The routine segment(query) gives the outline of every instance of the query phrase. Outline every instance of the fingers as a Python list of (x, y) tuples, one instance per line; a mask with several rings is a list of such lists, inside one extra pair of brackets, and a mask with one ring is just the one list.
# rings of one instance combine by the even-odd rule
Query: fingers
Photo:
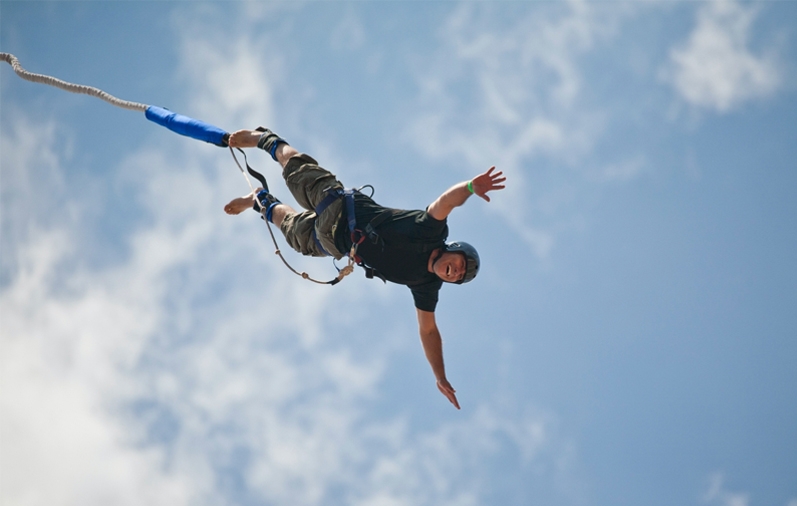
[(503, 175), (503, 171), (493, 172), (497, 169), (496, 168), (495, 166), (492, 166), (483, 174), (493, 180), (499, 178)]
[(502, 183), (506, 181), (506, 177), (503, 177), (503, 173), (504, 172), (500, 171), (499, 172), (492, 174), (487, 173), (492, 183)]
[[(502, 183), (506, 182), (506, 177), (503, 177), (503, 172), (499, 171), (495, 173), (491, 173), (496, 167), (492, 167), (488, 173), (490, 180), (489, 189), (486, 191), (491, 191), (503, 189), (506, 187)], [(489, 202), (489, 198), (485, 200)]]
[(437, 386), (441, 393), (446, 396), (446, 397), (457, 409), (461, 409), (455, 394), (455, 391), (448, 382), (442, 383), (438, 381)]
[(494, 166), (473, 180), (473, 185), (474, 193), (476, 194), (487, 202), (491, 201), (489, 196), (487, 196), (487, 192), (504, 189), (506, 185), (502, 184), (507, 180), (502, 171), (494, 172), (495, 168)]
[(499, 185), (507, 180), (502, 171), (494, 172), (496, 168), (493, 165), (490, 169), (476, 178), (476, 179), (484, 182), (485, 186), (489, 186), (489, 190), (498, 189), (502, 189), (505, 187)]
[(447, 395), (448, 400), (450, 401), (455, 408), (459, 410), (461, 409), (455, 394), (451, 393), (450, 395)]

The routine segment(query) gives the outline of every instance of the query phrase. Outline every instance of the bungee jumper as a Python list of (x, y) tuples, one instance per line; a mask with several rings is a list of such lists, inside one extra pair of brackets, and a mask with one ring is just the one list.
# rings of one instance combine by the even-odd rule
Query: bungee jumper
[(305, 210), (297, 212), (263, 188), (233, 200), (223, 208), (228, 214), (235, 215), (252, 208), (278, 227), (291, 247), (304, 255), (340, 259), (347, 256), (366, 270), (366, 276), (408, 286), (414, 298), (422, 346), (437, 381), (437, 387), (456, 408), (460, 409), (454, 389), (446, 378), (441, 337), (435, 318), (438, 294), (444, 282), (458, 284), (469, 282), (477, 275), (480, 265), (479, 255), (474, 247), (465, 242), (446, 242), (448, 234), (447, 219), (452, 210), (464, 204), (473, 193), (489, 202), (488, 192), (504, 189), (505, 177), (493, 167), (469, 181), (458, 183), (447, 190), (424, 210), (401, 210), (382, 207), (361, 191), (345, 189), (335, 176), (307, 154), (301, 154), (283, 139), (269, 130), (238, 130), (229, 137), (229, 146), (239, 148), (257, 147), (266, 151), (283, 168), (282, 177), (295, 199)]
[[(441, 336), (434, 316), (442, 283), (463, 284), (475, 279), (480, 267), (480, 258), (475, 248), (466, 242), (446, 242), (448, 235), (447, 218), (454, 209), (464, 204), (474, 194), (489, 202), (489, 192), (503, 189), (506, 178), (494, 166), (470, 180), (457, 183), (444, 192), (424, 210), (402, 210), (380, 206), (360, 189), (345, 189), (335, 176), (307, 154), (302, 154), (273, 132), (262, 127), (252, 130), (239, 130), (231, 134), (217, 127), (158, 107), (120, 100), (96, 88), (68, 83), (55, 78), (25, 71), (13, 55), (0, 52), (0, 59), (8, 62), (23, 79), (55, 86), (67, 91), (95, 96), (119, 107), (145, 112), (146, 118), (177, 133), (228, 148), (250, 187), (249, 194), (231, 200), (223, 209), (229, 215), (238, 215), (249, 209), (255, 210), (267, 224), (272, 223), (279, 228), (289, 245), (301, 255), (319, 257), (332, 256), (336, 261), (348, 256), (349, 264), (340, 271), (338, 277), (323, 284), (334, 285), (353, 270), (353, 264), (361, 265), (367, 277), (408, 286), (413, 296), (423, 350), (435, 377), (437, 388), (456, 408), (460, 409), (455, 390), (446, 377)], [(304, 211), (298, 212), (282, 202), (270, 192), (265, 178), (246, 163), (247, 171), (239, 164), (233, 148), (244, 154), (243, 149), (256, 147), (265, 150), (282, 168), (282, 176), (289, 190)], [(293, 272), (317, 283), (322, 283), (294, 270), (284, 258), (278, 247), (276, 252)], [(257, 189), (249, 182), (246, 171), (261, 183)], [(268, 229), (276, 247), (276, 240), (269, 224)]]

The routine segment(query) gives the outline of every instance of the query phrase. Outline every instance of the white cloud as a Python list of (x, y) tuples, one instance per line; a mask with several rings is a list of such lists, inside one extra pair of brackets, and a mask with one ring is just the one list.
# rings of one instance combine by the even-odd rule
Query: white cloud
[(508, 177), (507, 189), (488, 208), (500, 213), (539, 257), (547, 257), (554, 243), (554, 235), (541, 225), (534, 226), (538, 200), (533, 197), (534, 164), (544, 160), (554, 160), (565, 172), (582, 163), (600, 136), (603, 122), (600, 112), (584, 103), (582, 91), (583, 84), (579, 61), (597, 42), (613, 33), (623, 11), (595, 9), (586, 2), (535, 6), (510, 19), (501, 18), (490, 4), (467, 4), (457, 9), (441, 30), (442, 47), (418, 72), (421, 97), (416, 121), (407, 135), (415, 147), (436, 160), (449, 159), (464, 160), (463, 178), (496, 164)]
[[(230, 501), (223, 484), (230, 474), (241, 476), (245, 492), (274, 504), (323, 504), (332, 488), (344, 488), (351, 504), (475, 504), (490, 484), (471, 480), (483, 459), (501, 453), (503, 444), (521, 453), (520, 466), (549, 462), (558, 449), (554, 423), (539, 415), (511, 416), (483, 407), (456, 423), (440, 424), (427, 433), (410, 434), (400, 421), (368, 421), (362, 412), (379, 381), (380, 365), (353, 360), (347, 349), (316, 345), (305, 351), (274, 334), (298, 334), (302, 323), (279, 317), (282, 308), (273, 300), (264, 302), (254, 319), (245, 306), (257, 289), (221, 296), (213, 306), (221, 306), (210, 320), (192, 312), (185, 321), (171, 310), (174, 298), (206, 289), (203, 279), (184, 286), (174, 280), (174, 272), (195, 262), (208, 269), (224, 269), (208, 255), (147, 261), (142, 258), (159, 249), (168, 230), (155, 227), (134, 238), (147, 244), (114, 272), (60, 273), (57, 267), (70, 231), (38, 236), (39, 243), (20, 252), (26, 260), (19, 275), (0, 295), (3, 311), (3, 368), (0, 425), (4, 442), (2, 499), (8, 504), (216, 504)], [(61, 295), (54, 287), (62, 277), (76, 288)], [(275, 278), (276, 285), (286, 287), (294, 282)], [(179, 246), (192, 247), (185, 238)]]
[(690, 104), (722, 112), (726, 112), (749, 100), (770, 96), (778, 89), (781, 79), (775, 56), (771, 52), (755, 55), (749, 47), (751, 28), (757, 13), (757, 7), (746, 8), (735, 1), (713, 1), (703, 5), (698, 12), (696, 26), (686, 42), (670, 51), (670, 66), (664, 73), (665, 78), (670, 81), (681, 97)]
[[(58, 221), (59, 216), (74, 214), (74, 205), (64, 206), (63, 178), (59, 162), (63, 158), (68, 158), (70, 141), (67, 135), (61, 134), (61, 143), (56, 143), (56, 126), (52, 122), (38, 125), (34, 130), (28, 118), (11, 106), (3, 104), (3, 113), (9, 124), (8, 131), (4, 131), (1, 138), (3, 156), (2, 175), (0, 179), (0, 199), (5, 209), (0, 215), (0, 229), (2, 235), (0, 265), (4, 274), (14, 268), (14, 255), (6, 249), (12, 242), (28, 239), (33, 223)], [(48, 202), (57, 202), (58, 213), (52, 213), (53, 206), (47, 205)]]
[(189, 115), (195, 115), (225, 128), (252, 128), (273, 118), (273, 89), (280, 84), (282, 74), (282, 53), (276, 49), (268, 31), (251, 30), (251, 21), (258, 17), (254, 14), (256, 1), (241, 12), (240, 28), (234, 37), (218, 29), (214, 16), (202, 11), (187, 18), (180, 16), (174, 18), (180, 39), (180, 72), (192, 109)]
[[(0, 501), (6, 504), (232, 504), (243, 496), (275, 504), (328, 504), (343, 490), (345, 504), (476, 504), (491, 484), (480, 480), (482, 461), (508, 454), (522, 471), (531, 466), (559, 479), (568, 479), (569, 469), (555, 466), (563, 444), (554, 422), (538, 413), (510, 413), (485, 405), (451, 422), (432, 423), (427, 430), (410, 432), (402, 419), (382, 420), (368, 412), (390, 357), (386, 346), (358, 349), (349, 326), (329, 329), (341, 297), (363, 304), (363, 295), (342, 285), (333, 292), (299, 281), (276, 261), (257, 218), (230, 218), (219, 211), (226, 197), (241, 193), (241, 181), (229, 164), (192, 143), (176, 142), (120, 154), (118, 164), (106, 168), (141, 206), (144, 215), (130, 227), (114, 229), (126, 251), (107, 266), (95, 267), (80, 259), (99, 246), (82, 242), (80, 213), (47, 222), (45, 214), (20, 215), (7, 212), (15, 200), (2, 198), (3, 214), (14, 227), (28, 223), (30, 232), (3, 243), (3, 253), (15, 259), (0, 290), (2, 363), (0, 429), (2, 440)], [(270, 82), (236, 87), (239, 70), (264, 81), (266, 63), (254, 56), (260, 49), (246, 34), (225, 44), (202, 46), (204, 54), (187, 56), (180, 71), (202, 84), (186, 89), (192, 109), (226, 121), (270, 114)], [(70, 206), (70, 159), (56, 149), (56, 135), (41, 136), (41, 126), (27, 119), (11, 139), (3, 138), (3, 182), (18, 190), (19, 202), (35, 202), (34, 167), (43, 164), (66, 188), (62, 199)], [(100, 202), (91, 211), (113, 215), (113, 205)], [(231, 60), (221, 57), (228, 50), (237, 51)], [(63, 130), (53, 120), (49, 132)], [(6, 173), (11, 160), (20, 165)]]
[(636, 177), (644, 170), (646, 163), (644, 159), (640, 156), (635, 158), (619, 162), (602, 168), (599, 178), (605, 181), (626, 181)]
[(330, 42), (332, 47), (336, 50), (341, 52), (357, 50), (363, 47), (366, 41), (365, 36), (365, 32), (362, 22), (354, 11), (347, 7), (346, 12), (338, 22), (336, 27), (333, 29)]
[(719, 472), (715, 472), (709, 478), (709, 484), (708, 488), (702, 497), (703, 502), (707, 504), (721, 506), (748, 506), (749, 502), (749, 495), (745, 493), (733, 492), (727, 491), (724, 486), (724, 475)]
[[(2, 361), (2, 386), (0, 417), (3, 444), (2, 461), (2, 503), (7, 504), (184, 504), (192, 493), (183, 479), (161, 472), (162, 453), (158, 450), (141, 450), (131, 447), (125, 426), (116, 421), (108, 401), (132, 389), (122, 373), (133, 365), (147, 334), (153, 330), (154, 301), (144, 293), (134, 294), (135, 278), (124, 276), (125, 285), (113, 285), (109, 280), (86, 273), (71, 261), (76, 251), (86, 251), (76, 243), (80, 221), (74, 216), (47, 219), (52, 213), (17, 214), (8, 212), (14, 202), (41, 202), (38, 181), (42, 161), (30, 152), (55, 153), (55, 136), (41, 136), (43, 130), (27, 119), (14, 132), (15, 139), (37, 138), (39, 142), (32, 148), (25, 143), (3, 152), (4, 183), (17, 190), (16, 198), (2, 201), (4, 214), (17, 224), (28, 223), (27, 234), (4, 238), (3, 254), (13, 258), (7, 275), (10, 279), (0, 292)], [(55, 157), (47, 167), (57, 181), (66, 182), (62, 166), (64, 158)], [(22, 164), (6, 172), (9, 159)], [(61, 191), (66, 207), (70, 206), (68, 191)], [(3, 138), (4, 145), (11, 146), (9, 139)]]

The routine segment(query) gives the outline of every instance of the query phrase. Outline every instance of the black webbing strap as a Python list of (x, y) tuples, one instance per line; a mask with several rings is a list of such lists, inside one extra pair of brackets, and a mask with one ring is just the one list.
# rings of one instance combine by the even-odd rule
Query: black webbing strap
[[(303, 278), (318, 284), (324, 284), (333, 286), (340, 282), (344, 276), (351, 272), (351, 267), (346, 267), (342, 270), (339, 269), (339, 275), (334, 279), (327, 281), (320, 281), (311, 277), (305, 272), (298, 272), (289, 264), (280, 251), (276, 238), (272, 230), (269, 222), (266, 218), (266, 210), (261, 208), (260, 213), (267, 226), (268, 231), (276, 250), (275, 252), (280, 258), (286, 267), (295, 274)], [(236, 148), (244, 157), (246, 167), (249, 174), (260, 182), (264, 190), (268, 193), (268, 187), (266, 179), (262, 174), (251, 168), (248, 163), (245, 152), (239, 148)], [(229, 147), (232, 156), (242, 173), (243, 169), (236, 158), (233, 148)]]

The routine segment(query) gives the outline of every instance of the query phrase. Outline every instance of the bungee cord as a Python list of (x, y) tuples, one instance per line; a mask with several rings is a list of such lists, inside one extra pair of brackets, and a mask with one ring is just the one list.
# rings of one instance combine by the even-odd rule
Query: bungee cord
[(139, 103), (122, 100), (115, 97), (97, 88), (89, 86), (70, 83), (47, 75), (32, 73), (24, 69), (19, 63), (18, 59), (13, 54), (2, 52), (0, 58), (10, 64), (17, 75), (23, 79), (29, 81), (49, 85), (73, 93), (90, 95), (101, 99), (117, 107), (144, 112), (149, 106)]
[[(0, 59), (10, 64), (16, 74), (24, 80), (51, 86), (73, 93), (89, 95), (103, 100), (117, 107), (146, 113), (146, 118), (179, 134), (228, 148), (250, 189), (253, 201), (257, 202), (255, 189), (237, 158), (233, 149), (228, 143), (229, 133), (217, 127), (189, 117), (177, 114), (163, 108), (120, 99), (100, 89), (90, 86), (70, 83), (51, 76), (29, 72), (22, 67), (16, 57), (10, 53), (0, 52)], [(303, 278), (318, 284), (335, 285), (354, 270), (354, 247), (346, 266), (340, 269), (337, 277), (329, 281), (320, 281), (311, 277), (305, 272), (300, 272), (294, 269), (283, 256), (269, 222), (266, 218), (266, 209), (261, 206), (261, 216), (265, 222), (279, 257), (289, 270)], [(244, 151), (238, 148), (243, 155), (248, 171), (262, 183), (264, 190), (269, 191), (264, 177), (249, 166)]]

